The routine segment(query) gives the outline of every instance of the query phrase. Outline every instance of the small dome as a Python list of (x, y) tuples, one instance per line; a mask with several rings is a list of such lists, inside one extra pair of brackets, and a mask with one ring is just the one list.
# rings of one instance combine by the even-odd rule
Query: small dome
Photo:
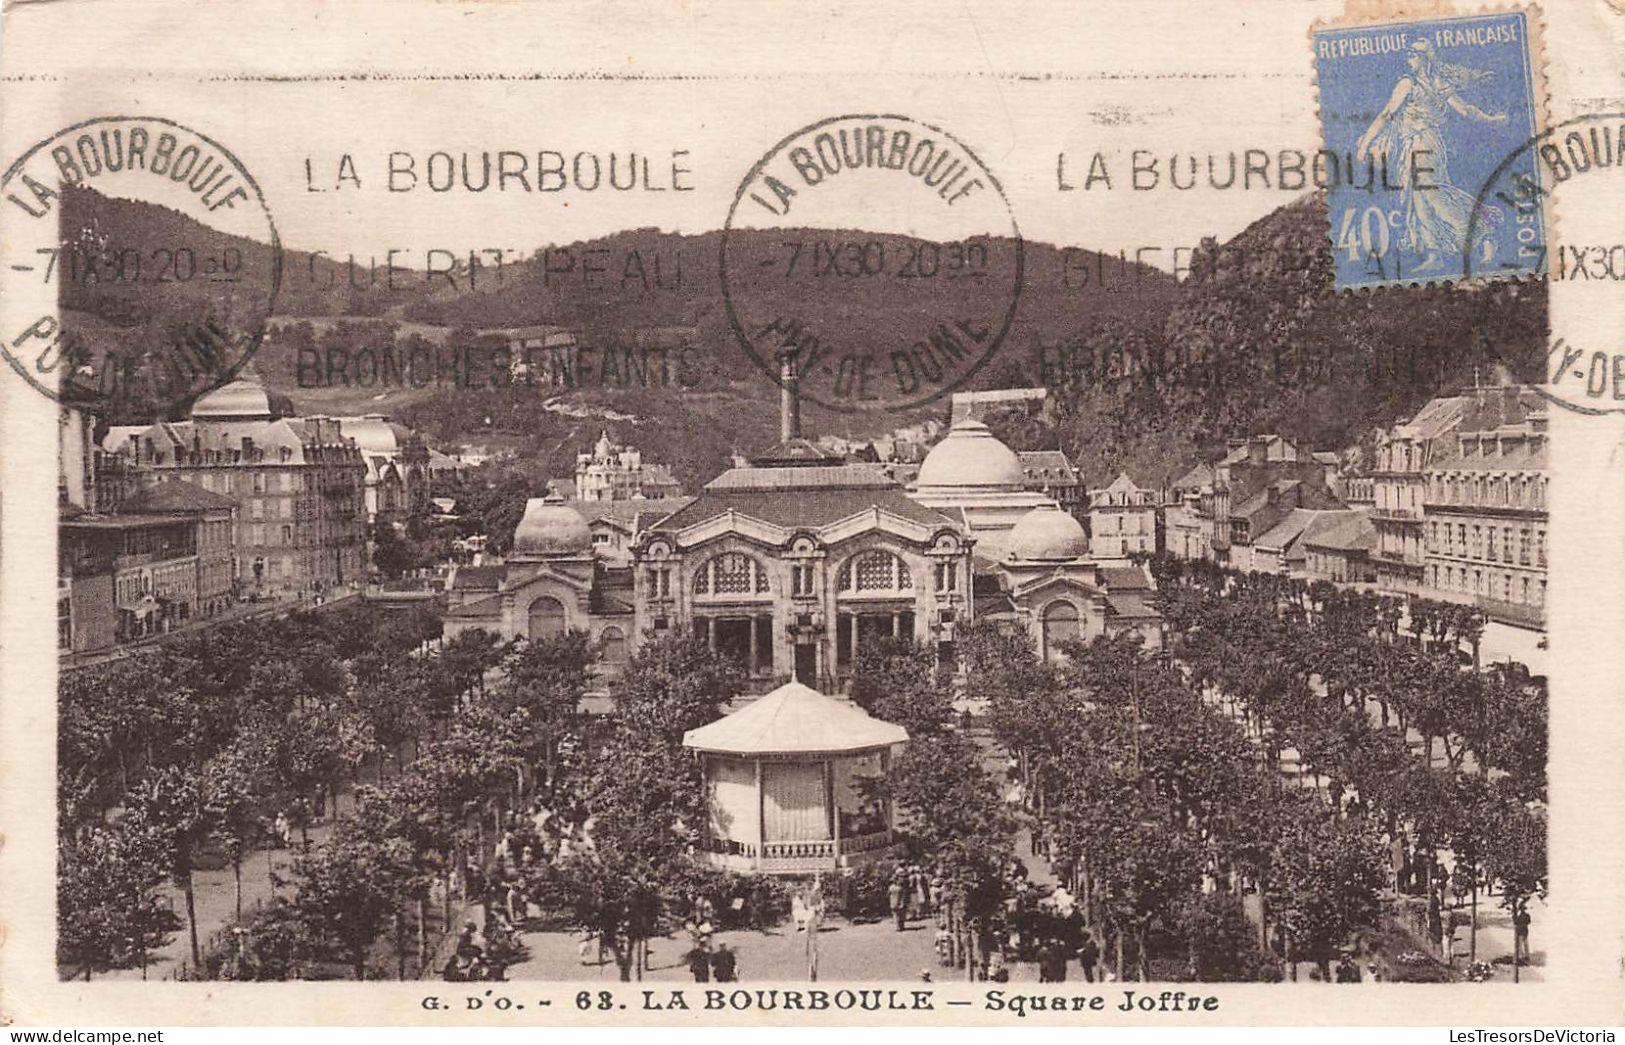
[(1035, 508), (1022, 517), (1011, 530), (1004, 543), (1011, 557), (1018, 560), (1071, 560), (1088, 554), (1088, 541), (1082, 525), (1070, 514), (1052, 504)]
[(266, 420), (294, 416), (292, 402), (286, 395), (269, 391), (257, 382), (246, 380), (235, 380), (200, 396), (194, 403), (189, 416), (195, 420)]
[(1024, 471), (1016, 453), (996, 438), (983, 422), (967, 418), (955, 423), (946, 437), (925, 456), (916, 480), (916, 488), (943, 487), (969, 487), (1011, 490), (1020, 490), (1026, 481)]
[(513, 558), (572, 556), (591, 554), (592, 535), (584, 517), (555, 494), (542, 498), (533, 498), (528, 501), (525, 513), (515, 532), (513, 544)]

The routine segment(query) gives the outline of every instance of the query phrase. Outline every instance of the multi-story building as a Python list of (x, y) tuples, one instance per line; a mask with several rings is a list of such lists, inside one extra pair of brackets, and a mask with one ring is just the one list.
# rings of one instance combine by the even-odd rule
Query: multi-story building
[(1154, 491), (1139, 487), (1125, 474), (1121, 474), (1105, 488), (1089, 491), (1089, 501), (1091, 552), (1096, 559), (1123, 559), (1135, 554), (1150, 554), (1157, 551), (1157, 534), (1158, 498)]
[(585, 501), (603, 501), (626, 500), (640, 497), (665, 498), (681, 496), (681, 490), (667, 469), (653, 465), (645, 466), (640, 451), (633, 447), (616, 445), (610, 439), (605, 430), (591, 451), (577, 455), (573, 498)]
[(1439, 440), (1425, 470), (1424, 518), (1427, 583), (1437, 597), (1476, 605), (1490, 620), (1518, 628), (1543, 629), (1547, 578), (1548, 509), (1546, 495), (1548, 446), (1546, 400), (1529, 387), (1475, 388), (1466, 394), (1462, 417), (1453, 434)]
[(197, 520), (172, 514), (91, 515), (65, 511), (59, 523), (58, 647), (67, 652), (89, 651), (158, 634), (196, 617), (198, 604)]
[(422, 437), (406, 426), (392, 422), (384, 414), (367, 414), (359, 416), (338, 418), (343, 434), (354, 441), (366, 465), (364, 499), (368, 522), (398, 522), (428, 514), (431, 491), (430, 452)]
[(1254, 570), (1253, 540), (1269, 531), (1295, 509), (1331, 510), (1345, 507), (1328, 487), (1325, 465), (1279, 435), (1263, 435), (1232, 441), (1230, 451), (1214, 468), (1213, 494), (1202, 498), (1198, 511), (1212, 520), (1212, 549), (1215, 562), (1243, 571)]
[(1088, 508), (1085, 497), (1083, 483), (1075, 468), (1062, 450), (1042, 450), (1017, 452), (1026, 478), (1025, 489), (1053, 499), (1067, 512), (1082, 521)]
[(689, 633), (736, 657), (759, 690), (793, 677), (830, 692), (844, 683), (863, 648), (884, 639), (910, 639), (952, 659), (957, 628), (984, 615), (1027, 631), (1047, 657), (1057, 657), (1064, 641), (1126, 630), (1138, 631), (1154, 649), (1161, 640), (1161, 618), (1149, 601), (1150, 580), (1139, 566), (1102, 566), (1090, 559), (1083, 525), (1054, 502), (1026, 490), (1020, 459), (976, 420), (961, 421), (925, 459), (914, 488), (906, 489), (872, 464), (851, 464), (822, 450), (810, 453), (789, 419), (786, 439), (766, 454), (723, 473), (679, 509), (652, 523), (636, 520), (629, 570), (594, 567), (594, 526), (557, 496), (531, 501), (515, 534), (513, 554), (503, 566), (458, 569), (448, 591), (447, 634), (477, 627), (511, 636), (533, 636), (579, 627), (618, 656), (650, 635)]
[(1428, 586), (1427, 545), (1425, 538), (1424, 507), (1427, 501), (1428, 470), (1461, 423), (1470, 399), (1458, 396), (1434, 398), (1409, 420), (1378, 435), (1372, 474), (1372, 519), (1377, 539), (1371, 555), (1379, 591), (1405, 595), (1422, 593)]
[(1164, 548), (1172, 557), (1190, 560), (1209, 560), (1213, 558), (1212, 543), (1213, 521), (1204, 511), (1204, 503), (1211, 510), (1213, 499), (1214, 469), (1206, 463), (1199, 462), (1170, 485), (1164, 495), (1163, 516)]
[(667, 497), (617, 501), (565, 501), (566, 505), (576, 511), (587, 521), (591, 534), (592, 551), (596, 558), (611, 565), (626, 566), (631, 564), (632, 546), (640, 534), (657, 522), (686, 506), (693, 498)]
[(1371, 560), (1371, 553), (1376, 544), (1376, 534), (1368, 509), (1352, 509), (1345, 511), (1320, 512), (1305, 530), (1299, 542), (1303, 550), (1305, 576), (1312, 580), (1323, 580), (1346, 585), (1372, 584), (1376, 578), (1375, 568)]
[(296, 418), (286, 397), (242, 379), (199, 397), (187, 421), (113, 427), (104, 439), (97, 483), (124, 500), (162, 478), (180, 478), (236, 503), (237, 580), (242, 590), (268, 596), (320, 591), (363, 581), (366, 569), (366, 465), (359, 450), (335, 418)]
[(191, 521), (195, 531), (193, 541), (197, 569), (195, 615), (207, 617), (223, 612), (234, 603), (237, 583), (236, 533), (236, 502), (227, 497), (213, 493), (185, 480), (171, 477), (143, 488), (125, 503), (124, 511), (153, 516), (168, 516)]

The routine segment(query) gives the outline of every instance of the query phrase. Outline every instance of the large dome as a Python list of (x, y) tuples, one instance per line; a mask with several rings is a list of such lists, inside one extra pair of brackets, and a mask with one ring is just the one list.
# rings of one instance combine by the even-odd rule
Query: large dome
[(1025, 476), (1020, 460), (1014, 451), (997, 439), (983, 422), (967, 418), (955, 423), (945, 438), (926, 455), (916, 479), (916, 488), (968, 487), (1019, 491), (1024, 486)]
[(513, 558), (550, 557), (591, 554), (592, 536), (585, 518), (555, 494), (544, 498), (533, 498), (528, 501), (525, 513), (515, 532), (513, 544)]
[(1003, 543), (1011, 557), (1018, 560), (1071, 560), (1088, 554), (1088, 541), (1082, 525), (1070, 514), (1052, 504), (1035, 508), (1022, 517), (1012, 529)]
[(195, 420), (266, 420), (295, 416), (291, 401), (286, 395), (269, 391), (259, 383), (249, 380), (235, 380), (200, 396), (194, 403), (189, 416)]

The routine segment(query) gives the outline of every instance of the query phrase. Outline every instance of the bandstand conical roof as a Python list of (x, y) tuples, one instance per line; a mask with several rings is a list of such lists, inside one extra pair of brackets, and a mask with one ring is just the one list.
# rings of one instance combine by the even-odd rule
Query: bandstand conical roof
[(875, 718), (851, 702), (830, 697), (793, 680), (731, 715), (685, 733), (684, 746), (701, 752), (748, 757), (771, 755), (833, 755), (857, 753), (906, 742), (909, 736), (904, 728)]

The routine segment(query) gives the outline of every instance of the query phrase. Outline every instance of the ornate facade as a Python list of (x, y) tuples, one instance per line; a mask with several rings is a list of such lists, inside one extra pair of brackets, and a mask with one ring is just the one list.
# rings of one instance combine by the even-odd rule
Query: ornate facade
[(430, 452), (422, 437), (405, 426), (392, 422), (383, 414), (338, 418), (344, 434), (354, 441), (367, 467), (364, 498), (368, 522), (399, 522), (409, 517), (428, 515), (430, 494)]
[(906, 490), (874, 465), (849, 464), (826, 453), (808, 454), (795, 436), (747, 465), (728, 470), (663, 518), (638, 524), (628, 547), (630, 568), (616, 568), (612, 556), (594, 556), (594, 532), (581, 511), (556, 497), (532, 501), (516, 533), (513, 556), (502, 566), (458, 569), (450, 584), (447, 633), (478, 627), (512, 636), (539, 636), (578, 627), (617, 652), (655, 635), (693, 635), (742, 663), (758, 693), (793, 679), (831, 693), (843, 688), (861, 651), (872, 642), (907, 638), (952, 659), (959, 629), (983, 614), (1028, 631), (1050, 657), (1058, 655), (1060, 642), (1126, 629), (1140, 631), (1154, 647), (1160, 640), (1160, 618), (1149, 603), (1150, 580), (1138, 566), (1104, 567), (1091, 560), (1082, 525), (1053, 501), (1024, 490), (1020, 462), (977, 421), (962, 420), (925, 460), (916, 489)]

